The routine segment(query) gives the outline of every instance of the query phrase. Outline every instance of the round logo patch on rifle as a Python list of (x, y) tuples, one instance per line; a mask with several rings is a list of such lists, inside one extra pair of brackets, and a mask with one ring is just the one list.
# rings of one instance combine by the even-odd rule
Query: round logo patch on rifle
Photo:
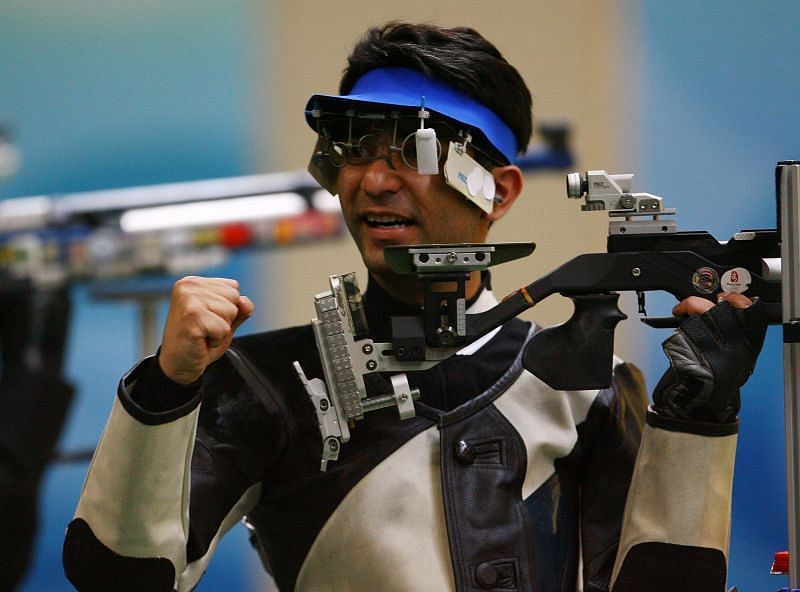
[(692, 278), (692, 284), (698, 292), (705, 294), (713, 293), (719, 285), (719, 277), (717, 273), (714, 269), (707, 267), (703, 267), (696, 270)]

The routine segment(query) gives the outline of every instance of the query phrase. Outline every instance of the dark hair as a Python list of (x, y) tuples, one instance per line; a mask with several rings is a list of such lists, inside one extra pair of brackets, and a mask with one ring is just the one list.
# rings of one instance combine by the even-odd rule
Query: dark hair
[(348, 65), (341, 78), (339, 94), (348, 94), (358, 79), (371, 70), (383, 67), (404, 67), (417, 70), (464, 92), (489, 108), (509, 126), (515, 135), (518, 153), (524, 153), (532, 133), (532, 101), (530, 92), (518, 71), (510, 65), (495, 46), (473, 29), (466, 27), (445, 28), (427, 24), (413, 24), (398, 22), (391, 22), (381, 27), (371, 27), (357, 44), (348, 58)]

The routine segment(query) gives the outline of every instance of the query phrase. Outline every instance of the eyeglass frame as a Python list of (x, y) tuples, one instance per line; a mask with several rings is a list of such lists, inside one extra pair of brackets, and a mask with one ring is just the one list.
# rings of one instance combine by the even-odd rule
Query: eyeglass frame
[[(357, 112), (349, 108), (346, 112), (327, 112), (317, 111), (314, 115), (317, 122), (317, 131), (319, 139), (313, 158), (326, 157), (332, 166), (338, 170), (350, 164), (364, 164), (381, 158), (381, 156), (374, 156), (361, 163), (352, 163), (352, 157), (338, 164), (331, 155), (330, 147), (337, 145), (351, 149), (357, 147), (366, 136), (379, 134), (363, 134), (359, 139), (359, 144), (353, 143), (352, 128), (353, 121), (359, 119), (366, 121), (394, 121), (391, 144), (388, 148), (390, 154), (384, 156), (391, 167), (391, 153), (399, 151), (405, 165), (412, 170), (417, 170), (416, 166), (410, 165), (404, 153), (404, 148), (415, 132), (408, 134), (401, 145), (397, 145), (397, 127), (401, 119), (411, 120), (415, 119), (419, 120), (419, 112), (411, 110), (405, 111), (392, 110), (387, 114), (379, 112)], [(509, 164), (504, 157), (499, 157), (480, 147), (472, 140), (471, 130), (458, 123), (442, 117), (437, 117), (427, 125), (438, 130), (444, 127), (448, 132), (449, 140), (461, 145), (462, 149), (466, 150), (468, 146), (475, 152), (474, 157), (481, 165), (490, 170), (495, 167)], [(346, 117), (348, 125), (348, 137), (346, 142), (336, 141), (325, 127), (325, 123), (343, 121)], [(437, 159), (440, 163), (444, 155), (441, 142), (437, 135)]]

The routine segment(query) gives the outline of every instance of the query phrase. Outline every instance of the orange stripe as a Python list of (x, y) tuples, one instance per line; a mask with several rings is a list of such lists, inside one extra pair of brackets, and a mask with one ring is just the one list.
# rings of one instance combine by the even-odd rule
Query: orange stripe
[(520, 289), (520, 290), (529, 306), (530, 307), (534, 306), (534, 301), (530, 296), (525, 288), (524, 287)]

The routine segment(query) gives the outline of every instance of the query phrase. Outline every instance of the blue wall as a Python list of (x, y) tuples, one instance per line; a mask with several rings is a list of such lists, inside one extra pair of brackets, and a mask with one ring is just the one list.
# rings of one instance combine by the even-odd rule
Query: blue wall
[[(99, 2), (92, 0), (2, 0), (0, 10), (0, 125), (11, 130), (23, 156), (22, 167), (14, 178), (0, 183), (0, 198), (41, 193), (55, 193), (247, 174), (253, 141), (248, 135), (255, 113), (250, 113), (253, 43), (258, 22), (251, 14), (258, 0), (151, 0)], [(69, 342), (67, 374), (79, 390), (62, 443), (65, 451), (94, 447), (111, 406), (119, 376), (139, 357), (137, 308), (132, 304), (92, 301), (87, 285), (74, 287), (74, 320)], [(84, 461), (73, 465), (57, 464), (47, 475), (42, 502), (42, 518), (35, 562), (22, 590), (31, 592), (71, 590), (62, 574), (60, 553), (64, 530), (73, 513), (87, 465)], [(242, 568), (241, 554), (252, 556), (241, 528), (226, 540), (200, 590), (242, 590), (248, 587), (248, 572)], [(253, 261), (239, 259), (219, 272), (240, 277), (246, 287), (252, 280), (245, 270)]]
[[(637, 156), (635, 189), (663, 196), (670, 207), (677, 207), (680, 230), (708, 229), (721, 241), (743, 228), (775, 228), (774, 166), (778, 160), (800, 159), (800, 119), (797, 114), (800, 97), (800, 11), (797, 2), (782, 0), (767, 2), (697, 2), (692, 0), (650, 1), (643, 3), (638, 24), (638, 72), (630, 78), (640, 99), (641, 117), (636, 141), (642, 148)], [(782, 345), (778, 328), (771, 328), (756, 372), (743, 392), (742, 428), (737, 456), (729, 582), (743, 591), (767, 591), (786, 585), (787, 578), (768, 575), (774, 551), (786, 550)], [(665, 363), (654, 345), (647, 379), (654, 385)], [(651, 314), (664, 314), (671, 304), (653, 301)]]

